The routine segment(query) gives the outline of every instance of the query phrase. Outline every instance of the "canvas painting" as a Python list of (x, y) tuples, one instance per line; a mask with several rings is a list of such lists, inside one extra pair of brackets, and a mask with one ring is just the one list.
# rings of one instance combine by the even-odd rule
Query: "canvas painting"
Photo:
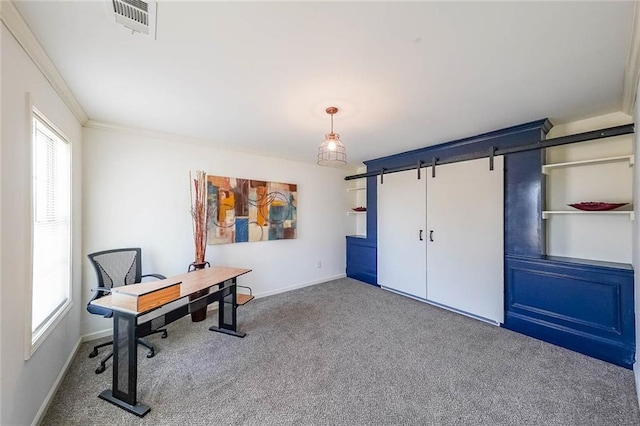
[(208, 201), (210, 212), (208, 240), (208, 244), (220, 244), (288, 239), (295, 239), (297, 234), (297, 185), (293, 184), (208, 175), (207, 179)]

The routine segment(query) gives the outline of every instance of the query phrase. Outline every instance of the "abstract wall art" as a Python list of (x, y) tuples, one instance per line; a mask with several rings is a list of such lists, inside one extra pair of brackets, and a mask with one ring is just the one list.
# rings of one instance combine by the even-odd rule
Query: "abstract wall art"
[(220, 244), (288, 239), (295, 239), (297, 235), (297, 185), (293, 184), (208, 175), (207, 180), (208, 202), (210, 210), (208, 244)]

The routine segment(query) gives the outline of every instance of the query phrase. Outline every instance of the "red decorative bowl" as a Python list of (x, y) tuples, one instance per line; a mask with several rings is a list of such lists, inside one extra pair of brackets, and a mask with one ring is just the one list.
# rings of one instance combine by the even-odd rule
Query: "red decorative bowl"
[(626, 205), (629, 203), (617, 203), (595, 202), (580, 202), (582, 203), (567, 204), (570, 206), (580, 210), (587, 211), (605, 211), (612, 210)]
[(362, 212), (366, 211), (366, 207), (355, 207), (357, 208), (352, 208), (353, 211), (358, 212)]

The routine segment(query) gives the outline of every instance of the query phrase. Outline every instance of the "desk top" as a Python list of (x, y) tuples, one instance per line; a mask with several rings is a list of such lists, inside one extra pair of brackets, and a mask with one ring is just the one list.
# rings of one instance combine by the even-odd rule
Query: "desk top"
[[(167, 301), (166, 304), (234, 278), (245, 274), (252, 271), (248, 269), (221, 266), (212, 266), (214, 267), (206, 268), (156, 281), (145, 282), (126, 286), (126, 294), (139, 295), (175, 284), (180, 282), (180, 295), (172, 300)], [(112, 305), (111, 295), (107, 295), (95, 300), (90, 304), (111, 309), (137, 314), (141, 314), (147, 311), (133, 311)], [(153, 309), (159, 308), (156, 305)]]

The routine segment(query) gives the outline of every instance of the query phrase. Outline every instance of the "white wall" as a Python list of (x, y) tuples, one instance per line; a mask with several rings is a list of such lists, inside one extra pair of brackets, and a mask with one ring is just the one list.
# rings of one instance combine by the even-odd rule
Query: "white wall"
[[(3, 407), (2, 388), (1, 383), (3, 383), (2, 362), (3, 357), (2, 354), (2, 328), (0, 325), (0, 424), (3, 418), (2, 414), (3, 412), (2, 405)], [(4, 240), (3, 234), (2, 210), (2, 195), (1, 182), (0, 185), (0, 242)], [(0, 243), (0, 310), (2, 306), (2, 255), (2, 244)], [(2, 175), (2, 140), (3, 140), (1, 132), (0, 133), (0, 178)], [(2, 67), (0, 61), (0, 100), (2, 99)], [(6, 32), (0, 29), (0, 48), (3, 44), (3, 34)], [(2, 116), (2, 102), (0, 101), (0, 120)], [(2, 318), (0, 314), (0, 321)], [(1, 12), (1, 6), (0, 7), (0, 14)]]
[[(76, 348), (80, 338), (80, 312), (82, 303), (80, 279), (81, 232), (81, 167), (81, 127), (72, 113), (3, 24), (1, 53), (2, 75), (2, 124), (1, 187), (2, 210), (0, 215), (2, 232), (1, 251), (1, 276), (2, 294), (0, 320), (2, 356), (1, 365), (0, 404), (2, 408), (1, 424), (28, 424), (32, 423)], [(75, 265), (72, 272), (73, 288), (73, 307), (28, 361), (24, 360), (24, 343), (26, 332), (25, 310), (30, 301), (25, 299), (25, 289), (29, 284), (26, 277), (30, 267), (29, 251), (30, 243), (30, 164), (31, 118), (26, 94), (30, 92), (33, 104), (51, 120), (72, 142), (73, 226), (73, 258)]]
[[(316, 165), (218, 149), (202, 144), (182, 142), (179, 138), (128, 129), (122, 131), (85, 127), (83, 131), (83, 201), (84, 213), (83, 254), (105, 249), (132, 246), (142, 247), (143, 253), (143, 272), (157, 272), (168, 276), (184, 273), (194, 257), (189, 209), (189, 171), (204, 170), (207, 174), (293, 183), (298, 184), (298, 224), (297, 239), (207, 246), (206, 258), (213, 265), (226, 265), (250, 268), (253, 272), (238, 279), (240, 284), (250, 285), (257, 296), (276, 293), (286, 289), (321, 282), (345, 275), (345, 235), (348, 223), (346, 212), (348, 208), (345, 177), (350, 170), (320, 167)], [(111, 327), (111, 321), (84, 312), (83, 317), (83, 333), (89, 335)], [(95, 273), (87, 261), (83, 258), (84, 298), (89, 299), (90, 289), (96, 287)], [(322, 268), (316, 268), (319, 260)]]

